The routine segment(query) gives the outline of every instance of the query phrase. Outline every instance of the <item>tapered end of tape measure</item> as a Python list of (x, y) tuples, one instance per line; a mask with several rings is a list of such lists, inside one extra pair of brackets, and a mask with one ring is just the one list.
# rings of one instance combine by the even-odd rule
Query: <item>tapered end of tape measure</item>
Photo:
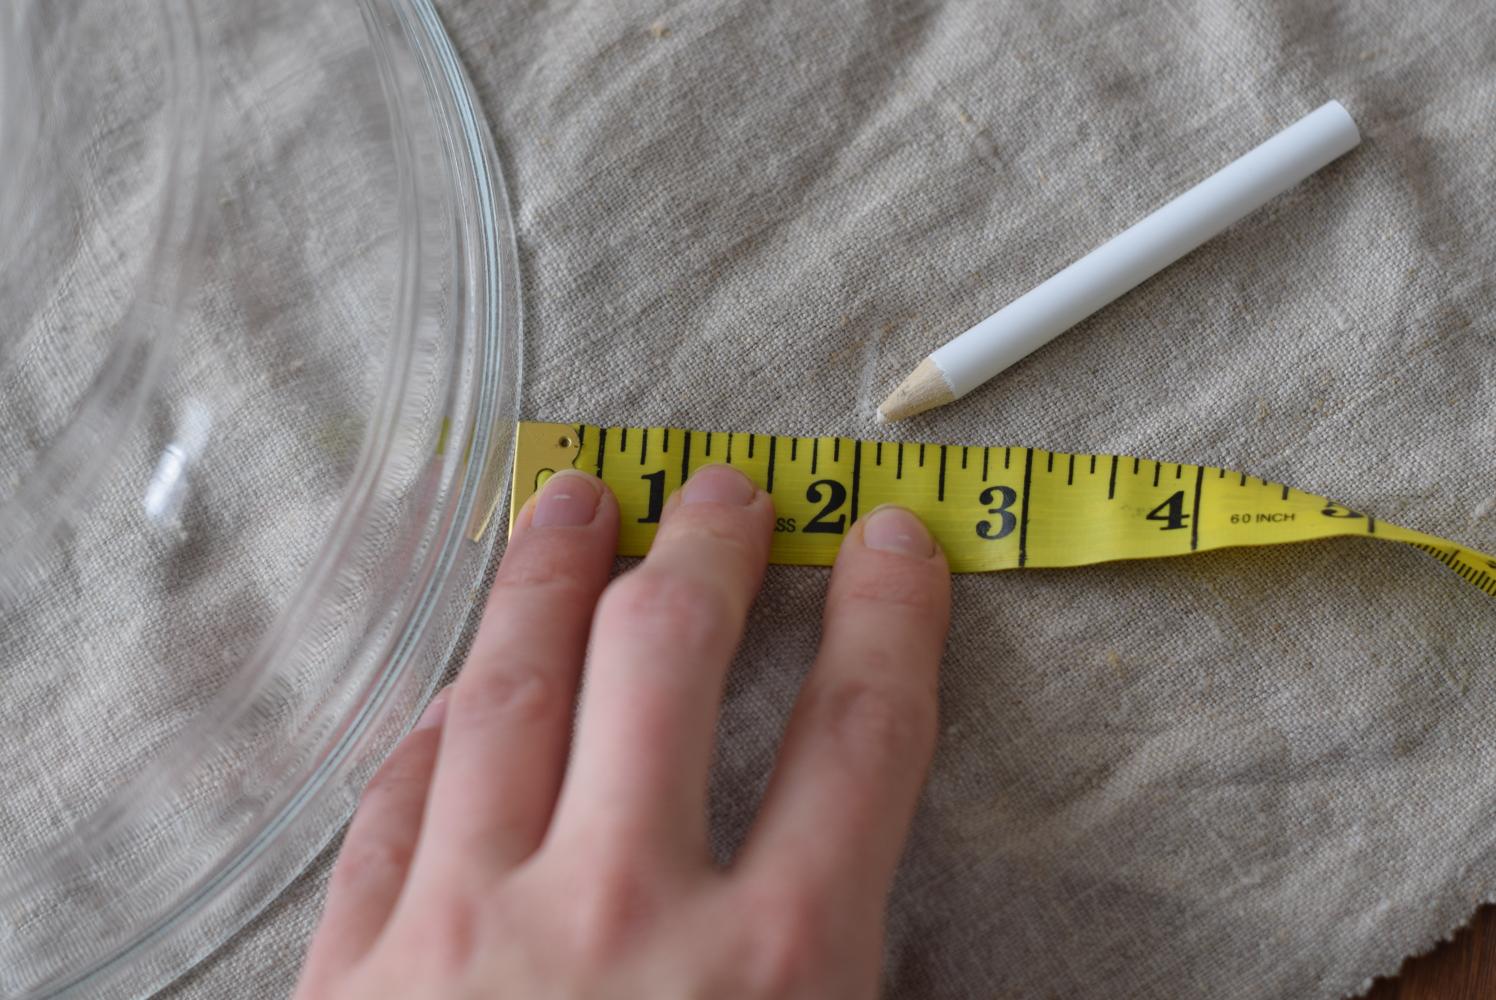
[(582, 445), (582, 430), (578, 425), (522, 422), (517, 429), (513, 477), (513, 487), (508, 526), (512, 532), (515, 517), (528, 499), (558, 470), (574, 467)]

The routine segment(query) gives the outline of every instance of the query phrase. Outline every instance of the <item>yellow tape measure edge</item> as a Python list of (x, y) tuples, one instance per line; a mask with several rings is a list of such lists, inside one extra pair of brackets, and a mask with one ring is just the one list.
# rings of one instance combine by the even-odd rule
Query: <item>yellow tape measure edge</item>
[(1166, 557), (1230, 547), (1270, 545), (1344, 536), (1361, 536), (1413, 545), (1440, 560), (1469, 584), (1496, 598), (1496, 558), (1444, 539), (1384, 522), (1320, 496), (1230, 470), (1117, 455), (1072, 454), (1009, 446), (963, 446), (826, 437), (811, 438), (656, 427), (612, 427), (525, 421), (517, 428), (510, 521), (551, 473), (573, 467), (600, 475), (618, 498), (621, 511), (619, 555), (642, 555), (649, 549), (662, 500), (700, 466), (723, 461), (741, 470), (774, 496), (777, 520), (770, 561), (798, 565), (830, 565), (849, 524), (882, 503), (898, 503), (918, 513), (943, 547), (955, 572), (981, 572), (1015, 568), (1058, 568), (1125, 559)]

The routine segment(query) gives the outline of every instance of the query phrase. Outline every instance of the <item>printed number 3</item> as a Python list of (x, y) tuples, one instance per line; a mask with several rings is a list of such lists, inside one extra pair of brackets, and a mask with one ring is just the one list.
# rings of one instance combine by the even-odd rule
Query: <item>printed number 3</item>
[[(1010, 509), (1017, 499), (1017, 491), (1007, 486), (989, 486), (981, 492), (979, 499), (982, 504), (987, 507), (987, 513), (998, 515), (1000, 519), (996, 531), (993, 530), (993, 522), (986, 520), (979, 521), (976, 526), (976, 534), (983, 539), (992, 540), (999, 540), (1010, 534), (1016, 526), (1017, 519)], [(995, 506), (990, 506), (999, 494), (1002, 501)]]

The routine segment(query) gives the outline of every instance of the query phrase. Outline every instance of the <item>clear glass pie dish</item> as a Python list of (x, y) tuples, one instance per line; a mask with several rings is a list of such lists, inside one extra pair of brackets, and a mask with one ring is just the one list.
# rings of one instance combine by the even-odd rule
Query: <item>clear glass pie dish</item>
[(453, 47), (428, 0), (236, 3), (231, 0), (20, 0), (0, 13), (0, 996), (124, 996), (148, 993), (210, 951), (274, 897), (336, 834), (369, 774), (407, 727), (462, 641), (494, 540), (488, 517), (505, 486), (520, 370), (517, 268), (508, 203), (485, 120)]

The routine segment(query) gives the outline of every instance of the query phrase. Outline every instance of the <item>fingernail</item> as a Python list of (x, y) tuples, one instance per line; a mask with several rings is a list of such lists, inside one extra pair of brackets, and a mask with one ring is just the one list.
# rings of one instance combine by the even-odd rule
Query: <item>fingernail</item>
[(422, 730), (440, 726), (444, 720), (449, 699), (448, 691), (445, 687), (435, 696), (425, 709), (413, 728), (415, 730)]
[(683, 503), (714, 502), (737, 506), (746, 506), (752, 502), (758, 492), (755, 484), (739, 471), (729, 466), (719, 464), (706, 466), (698, 470), (685, 485), (682, 491)]
[(866, 546), (873, 549), (921, 559), (934, 555), (934, 542), (928, 530), (916, 516), (904, 508), (890, 505), (877, 507), (863, 522), (863, 541)]
[(577, 470), (565, 469), (550, 477), (542, 488), (531, 522), (533, 527), (575, 527), (590, 524), (596, 513), (601, 495), (600, 483), (595, 478)]

